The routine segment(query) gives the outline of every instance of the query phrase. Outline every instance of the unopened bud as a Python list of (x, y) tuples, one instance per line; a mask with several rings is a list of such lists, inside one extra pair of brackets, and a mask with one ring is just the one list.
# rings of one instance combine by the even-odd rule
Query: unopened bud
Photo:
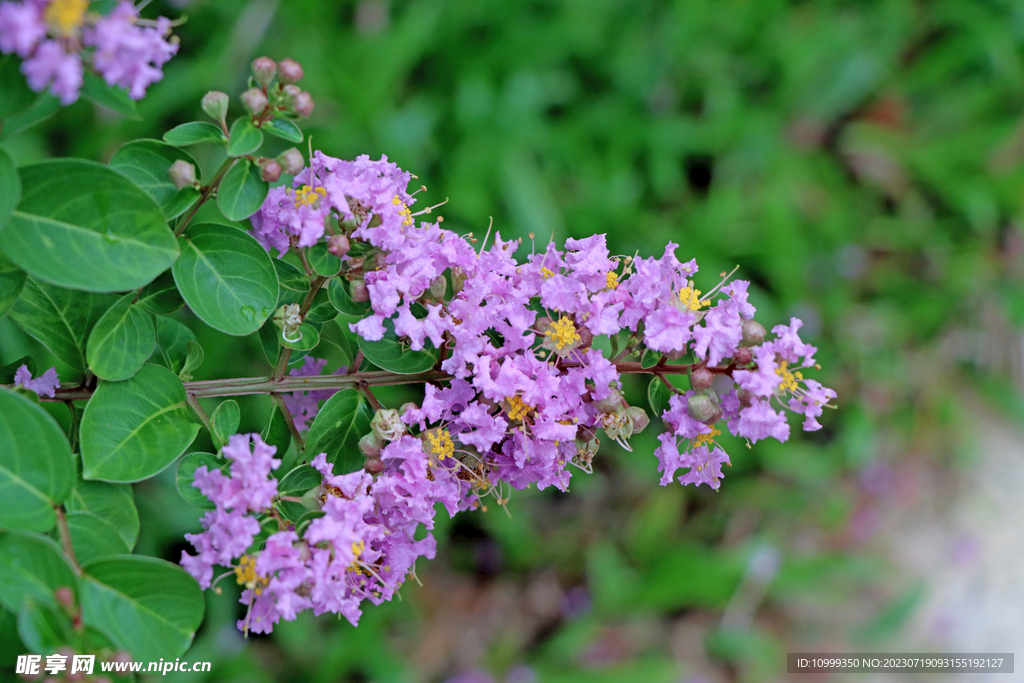
[(340, 258), (345, 256), (350, 251), (350, 243), (348, 237), (342, 234), (336, 234), (328, 238), (327, 243), (327, 248), (328, 252), (335, 256)]
[(378, 457), (376, 458), (366, 458), (364, 461), (364, 469), (371, 474), (378, 474), (385, 469), (385, 465), (381, 459)]
[(259, 84), (265, 88), (272, 82), (277, 72), (277, 65), (271, 58), (263, 56), (256, 59), (252, 62), (251, 67), (256, 80)]
[(400, 417), (399, 411), (392, 409), (378, 409), (371, 421), (371, 428), (376, 436), (385, 441), (392, 441), (402, 436), (406, 431), (406, 426)]
[(732, 359), (733, 363), (740, 366), (745, 366), (752, 362), (753, 358), (753, 354), (750, 348), (742, 347), (737, 350)]
[(741, 406), (748, 407), (751, 405), (754, 399), (754, 395), (750, 390), (740, 388), (737, 392), (737, 397)]
[(242, 93), (241, 98), (242, 103), (246, 111), (252, 115), (259, 115), (265, 110), (269, 103), (267, 96), (259, 88), (252, 88)]
[(457, 266), (452, 268), (451, 274), (452, 280), (453, 294), (455, 295), (459, 294), (462, 290), (468, 277), (464, 270), (460, 267)]
[(313, 98), (308, 92), (301, 92), (295, 97), (293, 106), (296, 114), (303, 118), (308, 118), (313, 112), (315, 105)]
[(430, 296), (439, 301), (443, 300), (447, 289), (447, 282), (444, 276), (442, 275), (433, 279), (429, 287), (429, 292)]
[(358, 443), (358, 448), (361, 454), (366, 458), (379, 458), (381, 450), (384, 444), (378, 436), (372, 432), (363, 436)]
[(305, 167), (305, 161), (300, 151), (293, 147), (279, 154), (276, 161), (281, 165), (283, 172), (293, 176), (297, 174)]
[(700, 366), (692, 371), (690, 377), (690, 383), (692, 388), (698, 391), (710, 388), (714, 379), (714, 374), (704, 366)]
[(224, 121), (227, 114), (229, 102), (229, 98), (227, 94), (219, 91), (210, 91), (201, 99), (201, 106), (204, 112), (213, 119), (217, 121)]
[(75, 598), (74, 593), (70, 587), (66, 586), (61, 586), (56, 589), (54, 593), (54, 598), (59, 605), (70, 612), (74, 610), (75, 604)]
[(613, 413), (625, 407), (625, 403), (622, 394), (618, 391), (613, 389), (608, 396), (600, 400), (594, 402), (594, 408), (602, 413)]
[(577, 348), (584, 349), (590, 348), (593, 342), (594, 336), (592, 332), (585, 325), (577, 328), (577, 333), (581, 339)]
[(289, 58), (281, 60), (278, 65), (279, 81), (283, 84), (288, 85), (296, 83), (304, 78), (304, 71), (301, 65), (296, 60)]
[(687, 408), (687, 413), (691, 418), (700, 422), (707, 423), (715, 417), (716, 409), (720, 416), (722, 410), (713, 402), (709, 396), (702, 394), (695, 394), (688, 397)]
[(364, 302), (369, 300), (369, 292), (365, 281), (361, 279), (357, 279), (350, 282), (350, 293), (351, 299), (355, 302)]
[(294, 109), (294, 104), (295, 98), (303, 91), (298, 86), (291, 84), (289, 85), (285, 85), (282, 89), (283, 103), (287, 109), (292, 110)]
[(270, 183), (275, 182), (279, 179), (282, 173), (282, 167), (278, 162), (272, 159), (264, 159), (260, 164), (261, 177), (263, 181)]
[(753, 320), (744, 320), (742, 324), (742, 337), (741, 346), (748, 347), (759, 345), (764, 339), (766, 334), (765, 328), (759, 323)]
[(631, 406), (626, 409), (626, 413), (631, 419), (633, 430), (633, 434), (639, 434), (650, 424), (650, 418), (644, 409), (638, 406)]
[(190, 163), (184, 160), (178, 159), (170, 167), (168, 171), (168, 177), (178, 190), (194, 185), (196, 181), (195, 167)]

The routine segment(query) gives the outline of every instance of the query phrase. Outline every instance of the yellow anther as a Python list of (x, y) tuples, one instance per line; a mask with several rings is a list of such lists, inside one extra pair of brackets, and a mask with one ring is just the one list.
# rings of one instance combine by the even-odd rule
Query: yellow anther
[(545, 332), (545, 336), (553, 341), (555, 345), (555, 349), (559, 351), (580, 342), (581, 338), (571, 318), (567, 317), (562, 317), (558, 320), (553, 322)]
[(712, 432), (701, 434), (693, 439), (693, 447), (695, 448), (713, 441), (715, 437), (721, 434), (721, 431), (717, 428), (712, 426)]
[(521, 397), (517, 396), (507, 397), (506, 400), (509, 404), (507, 412), (508, 417), (513, 420), (522, 420), (534, 409), (524, 402)]
[(352, 551), (355, 557), (359, 557), (362, 553), (365, 547), (364, 541), (360, 540), (352, 543)]
[(710, 304), (710, 300), (700, 300), (701, 291), (688, 286), (682, 289), (679, 294), (679, 298), (686, 307), (693, 311), (697, 311), (701, 308)]
[(403, 218), (403, 226), (410, 226), (414, 225), (414, 222), (411, 211), (405, 203), (403, 203), (397, 194), (393, 199), (393, 204), (400, 207), (399, 213)]
[(609, 271), (606, 275), (606, 288), (614, 290), (619, 286), (619, 281), (618, 274), (613, 271)]
[(794, 373), (788, 369), (788, 361), (782, 360), (776, 370), (776, 374), (780, 376), (782, 380), (779, 387), (782, 391), (796, 391), (798, 387), (797, 382), (803, 379), (802, 372), (798, 371)]
[(554, 276), (554, 272), (547, 268), (542, 266), (540, 272), (542, 279), (548, 279)]
[(45, 19), (54, 30), (64, 35), (71, 35), (82, 23), (89, 4), (88, 0), (53, 0), (47, 7), (45, 11)]
[(437, 432), (428, 432), (427, 437), (431, 451), (437, 456), (438, 460), (443, 461), (445, 458), (453, 456), (454, 448), (454, 444), (451, 438), (448, 430), (441, 430)]
[(314, 188), (308, 185), (304, 185), (294, 192), (294, 201), (296, 208), (305, 205), (314, 206), (318, 201), (326, 195), (326, 189), (322, 187), (318, 187)]
[(237, 583), (255, 591), (257, 595), (261, 593), (263, 588), (269, 584), (269, 580), (258, 575), (255, 570), (256, 560), (244, 554), (239, 560), (239, 564), (234, 569), (236, 576)]

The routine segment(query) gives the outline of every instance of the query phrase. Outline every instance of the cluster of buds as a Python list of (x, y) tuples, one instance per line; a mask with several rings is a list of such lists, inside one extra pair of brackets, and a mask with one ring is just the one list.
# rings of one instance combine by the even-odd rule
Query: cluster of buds
[(251, 66), (254, 78), (249, 89), (242, 93), (241, 100), (246, 111), (253, 116), (254, 122), (262, 122), (279, 115), (307, 118), (312, 115), (315, 105), (313, 97), (295, 84), (304, 77), (304, 70), (296, 60), (285, 59), (278, 63), (267, 57), (259, 57), (253, 61)]

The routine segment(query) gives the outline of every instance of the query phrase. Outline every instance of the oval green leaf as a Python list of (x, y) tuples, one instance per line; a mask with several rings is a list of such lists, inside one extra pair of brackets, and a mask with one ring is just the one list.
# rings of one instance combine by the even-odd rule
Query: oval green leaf
[(136, 305), (154, 314), (167, 315), (179, 310), (185, 303), (178, 292), (174, 282), (172, 272), (168, 270), (155, 280), (141, 290)]
[(239, 159), (227, 172), (224, 176), (219, 187), (217, 200), (218, 206), (225, 217), (233, 221), (243, 221), (258, 211), (266, 197), (269, 190), (269, 184), (261, 179), (258, 167), (253, 163), (244, 159)]
[(326, 245), (322, 243), (317, 243), (308, 249), (307, 254), (310, 266), (319, 274), (326, 277), (337, 275), (341, 268), (341, 259), (328, 251)]
[(125, 484), (113, 484), (105, 482), (96, 482), (78, 481), (67, 502), (68, 510), (74, 512), (89, 512), (113, 526), (129, 549), (133, 548), (138, 537), (140, 526), (139, 516), (134, 501), (132, 486)]
[(187, 448), (199, 430), (199, 426), (191, 421), (185, 402), (185, 391), (180, 379), (162, 366), (146, 364), (130, 379), (119, 382), (102, 382), (88, 403), (82, 419), (80, 434), (84, 478), (115, 482), (134, 482), (153, 476), (167, 467)]
[(223, 447), (228, 441), (229, 437), (237, 432), (240, 420), (240, 410), (237, 402), (229, 398), (221, 403), (210, 417), (212, 436), (218, 448)]
[(303, 133), (295, 123), (289, 120), (280, 118), (276, 118), (262, 125), (262, 130), (275, 136), (294, 143), (301, 143), (303, 140)]
[(78, 373), (84, 373), (86, 368), (86, 340), (93, 327), (115, 300), (114, 296), (72, 290), (57, 287), (27, 277), (19, 298), (10, 312), (11, 320), (28, 334), (40, 342), (56, 356)]
[(151, 196), (160, 206), (167, 220), (174, 219), (183, 213), (199, 199), (200, 191), (194, 187), (185, 187), (179, 190), (169, 178), (169, 169), (173, 163), (180, 160), (191, 164), (196, 170), (196, 177), (199, 178), (199, 165), (196, 160), (183, 150), (156, 140), (137, 140), (125, 144), (114, 154), (110, 161), (110, 166), (123, 173)]
[(81, 564), (102, 556), (128, 554), (131, 550), (121, 537), (116, 529), (112, 524), (89, 512), (68, 512), (67, 517), (67, 523), (76, 559)]
[(57, 606), (54, 597), (54, 591), (63, 586), (69, 587), (76, 591), (78, 587), (74, 573), (56, 541), (36, 533), (15, 531), (0, 531), (0, 604), (17, 614), (23, 601), (29, 599), (53, 607)]
[(81, 92), (82, 97), (96, 105), (100, 106), (131, 120), (142, 120), (137, 110), (135, 102), (124, 88), (109, 85), (100, 77), (85, 69), (83, 76), (83, 86)]
[(311, 458), (321, 453), (326, 453), (327, 460), (335, 465), (334, 474), (341, 474), (354, 472), (363, 466), (363, 457), (358, 449), (358, 440), (371, 431), (370, 422), (373, 416), (373, 412), (364, 396), (353, 389), (345, 389), (335, 394), (323, 405), (310, 428), (306, 442), (306, 452)]
[(202, 347), (196, 342), (189, 340), (187, 342), (187, 351), (185, 361), (179, 376), (185, 381), (191, 381), (185, 377), (191, 377), (191, 372), (201, 366), (205, 358), (205, 353)]
[(215, 505), (195, 487), (193, 486), (195, 470), (204, 464), (210, 472), (215, 469), (226, 469), (226, 464), (224, 460), (212, 454), (203, 452), (194, 452), (184, 456), (178, 466), (176, 473), (176, 487), (179, 493), (184, 500), (196, 507), (209, 510), (214, 509)]
[[(320, 473), (308, 464), (296, 466), (279, 481), (278, 491), (280, 496), (295, 497), (302, 497), (308, 492), (321, 484), (322, 480)], [(301, 503), (290, 501), (280, 501), (280, 508), (285, 517), (290, 521), (295, 522), (311, 510)]]
[(26, 273), (12, 263), (0, 252), (0, 318), (6, 315), (9, 310), (13, 307), (20, 295), (27, 277)]
[(338, 315), (338, 311), (335, 306), (331, 303), (327, 290), (322, 287), (314, 296), (306, 315), (306, 320), (312, 323), (318, 323), (322, 324), (334, 320)]
[(75, 464), (71, 449), (60, 426), (43, 408), (26, 397), (10, 390), (0, 388), (0, 527), (47, 531), (57, 522), (53, 505), (63, 503), (70, 493), (75, 479)]
[(113, 304), (93, 327), (87, 341), (86, 356), (89, 367), (98, 377), (106, 380), (117, 381), (129, 378), (137, 372), (153, 352), (156, 341), (155, 327), (150, 315), (133, 304), (135, 293), (129, 293)]
[(363, 317), (369, 309), (370, 305), (368, 301), (362, 302), (357, 302), (353, 301), (350, 295), (350, 286), (348, 281), (340, 277), (338, 278), (332, 278), (328, 286), (328, 292), (331, 303), (342, 313), (352, 316)]
[(392, 320), (387, 320), (384, 324), (386, 331), (384, 338), (378, 341), (369, 341), (360, 337), (357, 341), (359, 347), (367, 360), (384, 370), (399, 374), (414, 374), (427, 371), (433, 368), (437, 359), (435, 353), (429, 350), (412, 351), (395, 336)]
[[(281, 341), (282, 331), (276, 324), (265, 324), (259, 331), (259, 338), (266, 357), (271, 366), (275, 366), (278, 360), (283, 347)], [(293, 366), (303, 361), (309, 351), (303, 351), (293, 350), (288, 359), (288, 365)]]
[(17, 631), (26, 648), (31, 652), (42, 655), (48, 655), (53, 653), (70, 642), (72, 638), (71, 623), (65, 615), (52, 608), (28, 598), (22, 605), (18, 614)]
[(254, 153), (262, 146), (264, 139), (263, 133), (255, 127), (249, 117), (243, 117), (236, 120), (231, 126), (227, 150), (229, 156), (238, 157)]
[(139, 288), (150, 282), (171, 265), (178, 256), (178, 246), (160, 208), (148, 194), (118, 172), (102, 164), (76, 159), (58, 159), (20, 168), (23, 196), (9, 223), (0, 233), (5, 254), (17, 265), (35, 278), (58, 286), (96, 292), (113, 292)]
[(647, 390), (648, 401), (652, 411), (653, 416), (660, 418), (668, 406), (671, 393), (659, 377), (654, 377), (649, 384)]
[(291, 441), (291, 433), (285, 421), (285, 418), (276, 405), (272, 405), (270, 415), (265, 426), (261, 432), (261, 436), (266, 444), (273, 446), (277, 449), (276, 454), (278, 458), (283, 458), (289, 448)]
[(157, 340), (157, 352), (151, 357), (150, 362), (160, 363), (177, 375), (185, 371), (185, 367), (188, 363), (188, 355), (192, 344), (198, 345), (198, 341), (193, 331), (182, 323), (174, 319), (161, 316), (155, 316), (156, 320)]
[(178, 146), (187, 146), (206, 142), (222, 144), (227, 144), (227, 139), (222, 130), (216, 125), (206, 122), (189, 122), (178, 126), (165, 133), (163, 137), (164, 141), (171, 145)]
[(295, 350), (308, 352), (314, 348), (319, 344), (319, 332), (315, 326), (309, 323), (304, 323), (289, 337), (279, 334), (278, 339), (283, 346)]
[(4, 227), (13, 213), (21, 197), (21, 181), (12, 161), (5, 151), (0, 150), (0, 230)]
[(278, 274), (279, 283), (282, 290), (286, 289), (295, 292), (305, 293), (309, 291), (310, 287), (310, 281), (308, 276), (291, 264), (281, 259), (273, 259), (273, 264)]
[(153, 557), (122, 556), (101, 558), (85, 565), (81, 591), (82, 621), (105, 634), (118, 646), (128, 651), (136, 661), (165, 659), (179, 656), (187, 650), (203, 617), (205, 603), (197, 582), (177, 565)]
[(248, 335), (261, 327), (276, 305), (278, 290), (277, 274), (268, 254), (252, 236), (239, 229), (221, 225), (207, 223), (192, 226), (181, 240), (182, 255), (174, 265), (172, 270), (179, 292), (195, 314), (212, 327), (228, 334), (238, 336)]

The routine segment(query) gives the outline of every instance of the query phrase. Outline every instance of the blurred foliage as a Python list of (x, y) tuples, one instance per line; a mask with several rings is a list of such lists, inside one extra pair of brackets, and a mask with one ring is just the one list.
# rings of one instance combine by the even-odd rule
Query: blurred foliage
[[(209, 596), (209, 618), (188, 658), (215, 662), (209, 681), (437, 680), (472, 671), (509, 681), (776, 680), (786, 651), (879, 645), (898, 631), (922, 596), (920, 587), (900, 580), (871, 553), (872, 509), (894, 490), (887, 483), (903, 452), (965, 458), (958, 435), (966, 419), (957, 400), (982, 375), (987, 396), (1000, 397), (1021, 374), (1013, 328), (1024, 319), (1020, 209), (1024, 162), (1024, 5), (1009, 0), (819, 1), (440, 0), (317, 2), (310, 0), (198, 0), (184, 8), (180, 53), (140, 107), (143, 122), (123, 121), (81, 102), (39, 128), (2, 143), (20, 164), (56, 154), (107, 160), (122, 143), (199, 117), (199, 99), (210, 88), (240, 93), (249, 60), (260, 54), (299, 59), (318, 107), (307, 126), (315, 147), (337, 157), (386, 154), (425, 183), (424, 202), (442, 202), (447, 227), (483, 236), (491, 216), (502, 236), (540, 240), (607, 232), (614, 253), (659, 253), (668, 240), (704, 266), (697, 285), (708, 287), (736, 264), (766, 321), (802, 317), (823, 369), (815, 376), (839, 391), (840, 410), (826, 416), (825, 429), (785, 444), (728, 442), (734, 463), (719, 492), (657, 486), (652, 435), (636, 438), (633, 454), (606, 448), (593, 476), (577, 475), (571, 494), (523, 492), (503, 511), (468, 514), (441, 525), (439, 559), (419, 567), (423, 587), (408, 587), (399, 602), (367, 610), (359, 629), (308, 616), (244, 645), (234, 627), (236, 591)], [(169, 474), (135, 487), (143, 522), (139, 551), (177, 560), (199, 513), (179, 498)], [(196, 380), (267, 372), (256, 336), (238, 353), (236, 342), (192, 320), (208, 357)], [(8, 321), (0, 321), (0, 362), (10, 362), (33, 347)], [(243, 415), (266, 414), (260, 398), (241, 398)], [(631, 402), (642, 405), (645, 385), (628, 385)], [(179, 12), (155, 2), (148, 12)]]

